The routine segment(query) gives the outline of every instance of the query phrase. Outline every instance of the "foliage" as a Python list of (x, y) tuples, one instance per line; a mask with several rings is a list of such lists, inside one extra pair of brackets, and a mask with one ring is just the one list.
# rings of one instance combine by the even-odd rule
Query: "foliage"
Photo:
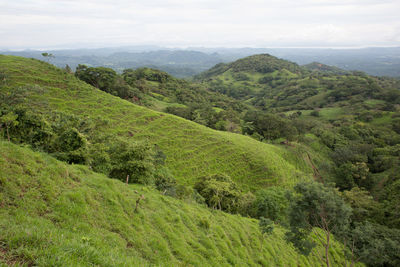
[(259, 218), (263, 218), (271, 220), (276, 223), (285, 224), (287, 221), (287, 216), (289, 204), (286, 194), (285, 190), (280, 187), (271, 187), (259, 190), (256, 194), (256, 198), (253, 204), (255, 211), (255, 217)]
[[(298, 264), (302, 266), (315, 266), (316, 257), (305, 257), (297, 254), (293, 247), (286, 244), (283, 239), (284, 231), (279, 225), (275, 226), (274, 233), (263, 237), (255, 220), (221, 212), (213, 212), (203, 206), (162, 195), (157, 191), (145, 186), (134, 184), (127, 185), (119, 181), (94, 172), (83, 166), (65, 164), (43, 153), (33, 152), (28, 148), (0, 141), (0, 235), (1, 250), (0, 265), (7, 265), (11, 262), (16, 265), (49, 266), (89, 266), (93, 265), (110, 266), (141, 266), (154, 265), (168, 266), (191, 265), (195, 266), (264, 265), (290, 266)], [(140, 195), (144, 196), (137, 213), (134, 212), (135, 203)], [(337, 243), (331, 254), (336, 254), (340, 247)], [(341, 264), (341, 258), (337, 258), (336, 264)]]
[(207, 204), (210, 208), (215, 209), (223, 210), (229, 212), (234, 213), (238, 211), (238, 204), (241, 193), (236, 184), (232, 181), (230, 177), (224, 174), (216, 174), (203, 177), (199, 178), (197, 183), (193, 186), (205, 200)]
[(117, 77), (117, 73), (113, 69), (102, 67), (88, 67), (85, 65), (78, 65), (75, 72), (75, 76), (80, 79), (100, 89), (109, 93), (113, 93), (113, 86), (115, 82)]
[(82, 135), (76, 128), (71, 128), (61, 133), (54, 141), (52, 149), (54, 152), (55, 157), (61, 160), (65, 161), (69, 163), (84, 164), (87, 162), (88, 155), (87, 154), (87, 141), (84, 135)]
[(255, 133), (259, 135), (268, 140), (271, 140), (279, 138), (284, 138), (288, 140), (293, 140), (297, 134), (297, 129), (292, 126), (290, 122), (282, 118), (272, 114), (264, 113), (258, 111), (254, 111), (250, 112), (247, 112), (244, 117), (244, 121), (251, 123), (251, 127), (244, 127), (242, 131), (246, 134), (252, 135)]
[[(37, 60), (6, 56), (0, 56), (0, 70), (8, 75), (7, 86), (1, 88), (1, 95), (10, 95), (25, 87), (27, 92), (23, 94), (17, 94), (17, 100), (11, 100), (16, 104), (41, 116), (58, 136), (64, 130), (63, 126), (76, 129), (87, 138), (89, 155), (88, 163), (95, 168), (95, 157), (101, 163), (109, 146), (116, 137), (132, 142), (148, 142), (152, 145), (157, 144), (166, 156), (165, 165), (176, 179), (178, 184), (192, 186), (198, 177), (213, 174), (217, 171), (228, 175), (247, 192), (249, 189), (253, 190), (272, 185), (289, 186), (297, 181), (297, 177), (292, 173), (303, 173), (310, 176), (310, 170), (306, 169), (302, 170), (298, 169), (297, 161), (302, 162), (302, 159), (288, 161), (293, 156), (285, 148), (268, 144), (262, 144), (246, 136), (213, 130), (178, 117), (144, 108), (104, 93), (51, 65)], [(57, 118), (56, 113), (62, 113), (71, 117), (71, 122), (66, 119)], [(106, 161), (104, 165), (96, 165), (105, 173), (110, 166)], [(97, 143), (105, 143), (102, 149)], [(102, 151), (97, 158), (97, 151)]]
[(114, 178), (120, 179), (124, 182), (129, 174), (129, 181), (135, 183), (146, 184), (150, 184), (154, 182), (153, 174), (155, 170), (154, 162), (152, 151), (150, 145), (145, 143), (129, 142), (119, 140), (111, 145), (110, 152), (111, 170), (109, 175)]
[(259, 225), (261, 233), (264, 234), (271, 234), (273, 232), (274, 228), (274, 222), (268, 218), (260, 217)]
[(354, 187), (348, 191), (347, 190), (342, 192), (342, 196), (346, 202), (346, 203), (350, 205), (352, 209), (352, 217), (351, 219), (352, 223), (358, 223), (363, 222), (369, 220), (373, 220), (377, 222), (383, 217), (383, 213), (382, 206), (380, 203), (373, 199), (369, 192), (358, 187)]
[[(325, 247), (325, 252), (324, 256), (320, 255), (321, 259), (329, 266), (330, 262), (328, 251), (331, 243), (332, 234), (339, 236), (344, 234), (348, 228), (350, 223), (351, 209), (343, 200), (334, 188), (324, 186), (323, 184), (315, 182), (304, 182), (296, 185), (294, 189), (297, 194), (293, 196), (290, 206), (289, 218), (290, 230), (287, 234), (287, 240), (291, 242), (302, 254), (308, 255), (317, 244), (309, 237), (310, 233), (314, 233), (317, 238)], [(314, 228), (321, 227), (323, 234)]]
[(1, 125), (5, 127), (6, 129), (7, 137), (10, 142), (9, 128), (11, 127), (14, 127), (18, 125), (18, 120), (17, 122), (18, 115), (13, 113), (14, 112), (10, 112), (6, 114), (5, 114), (0, 117), (0, 121)]
[(51, 58), (55, 58), (55, 56), (51, 53), (43, 52), (41, 55), (45, 58), (46, 58), (48, 62), (49, 62)]
[(400, 229), (391, 229), (382, 225), (366, 222), (357, 225), (351, 234), (352, 242), (354, 242), (353, 248), (355, 256), (361, 261), (365, 263), (369, 266), (399, 266), (400, 262), (399, 254), (400, 252)]

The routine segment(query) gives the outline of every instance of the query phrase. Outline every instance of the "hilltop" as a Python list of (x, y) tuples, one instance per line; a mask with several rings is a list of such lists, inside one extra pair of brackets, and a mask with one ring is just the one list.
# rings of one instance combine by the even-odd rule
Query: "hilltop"
[(228, 64), (220, 64), (196, 77), (197, 80), (207, 84), (209, 90), (221, 93), (239, 100), (244, 100), (255, 107), (276, 112), (295, 110), (307, 110), (342, 107), (352, 114), (372, 101), (392, 105), (399, 102), (397, 92), (400, 87), (400, 80), (392, 78), (374, 77), (358, 71), (351, 72), (318, 63), (313, 63), (303, 66), (265, 54), (247, 57)]
[[(258, 73), (263, 74), (285, 69), (292, 72), (296, 72), (301, 71), (301, 68), (295, 63), (274, 57), (269, 54), (261, 54), (247, 57), (240, 59), (231, 63), (221, 63), (216, 65), (210, 69), (202, 73), (195, 77), (198, 80), (207, 79), (217, 75), (220, 75), (226, 72), (231, 72), (232, 74), (240, 72)], [(240, 80), (247, 80), (244, 78), (237, 77), (239, 81)]]

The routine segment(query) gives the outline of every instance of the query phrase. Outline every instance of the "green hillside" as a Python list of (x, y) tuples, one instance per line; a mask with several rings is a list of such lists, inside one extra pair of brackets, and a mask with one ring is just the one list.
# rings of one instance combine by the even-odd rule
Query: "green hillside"
[[(272, 235), (264, 236), (259, 232), (257, 220), (211, 210), (197, 204), (190, 204), (162, 195), (156, 190), (137, 185), (128, 185), (91, 171), (85, 166), (64, 164), (45, 154), (32, 151), (7, 142), (0, 141), (0, 264), (35, 266), (144, 266), (152, 265), (173, 266), (319, 266), (317, 259), (311, 256), (307, 258), (296, 253), (294, 249), (283, 240), (284, 229), (277, 227)], [(335, 244), (331, 249), (332, 264), (339, 264), (342, 249)], [(144, 196), (135, 213), (136, 201), (142, 194)]]
[[(373, 249), (363, 252), (363, 261), (369, 266), (398, 266), (400, 247), (399, 197), (400, 193), (400, 79), (384, 77), (374, 77), (358, 71), (347, 71), (317, 63), (312, 63), (305, 66), (297, 66), (268, 55), (256, 55), (227, 64), (218, 65), (198, 76), (197, 80), (207, 86), (209, 90), (225, 94), (252, 106), (256, 110), (246, 111), (242, 118), (245, 122), (241, 130), (256, 139), (275, 143), (284, 141), (288, 146), (303, 147), (311, 157), (316, 179), (325, 183), (333, 183), (344, 199), (353, 209), (353, 230), (360, 225), (369, 225), (370, 232), (363, 234), (364, 238), (371, 239), (370, 245), (359, 244), (360, 248), (374, 247), (377, 243), (386, 244), (378, 251), (386, 251), (381, 254), (374, 254)], [(262, 68), (263, 64), (267, 65), (272, 62), (272, 68)]]
[(21, 105), (43, 115), (51, 121), (51, 114), (57, 111), (63, 113), (93, 120), (97, 123), (95, 133), (87, 136), (89, 142), (93, 141), (100, 133), (105, 134), (116, 135), (126, 140), (147, 140), (153, 144), (157, 144), (166, 156), (166, 164), (178, 181), (183, 184), (192, 185), (197, 178), (205, 174), (222, 173), (228, 174), (237, 182), (249, 188), (257, 188), (270, 185), (291, 185), (302, 177), (310, 175), (311, 169), (306, 163), (293, 156), (291, 152), (283, 147), (260, 143), (251, 138), (242, 135), (216, 131), (178, 117), (150, 110), (123, 100), (101, 91), (82, 82), (70, 74), (49, 64), (36, 60), (10, 56), (0, 56), (0, 72), (4, 77), (1, 92), (12, 92), (19, 88), (23, 88), (26, 92), (23, 97), (25, 102)]
[(364, 73), (355, 71), (351, 72), (317, 63), (313, 63), (302, 66), (265, 54), (252, 56), (227, 64), (220, 64), (196, 77), (196, 80), (206, 83), (211, 91), (222, 93), (240, 100), (244, 100), (255, 107), (276, 112), (282, 112), (290, 110), (308, 110), (341, 107), (348, 113), (355, 114), (372, 100), (378, 100), (385, 101), (387, 111), (399, 101), (398, 90), (400, 86), (400, 81), (396, 79), (370, 76)]
[[(208, 72), (201, 85), (179, 80), (153, 69), (126, 70), (121, 76), (104, 67), (94, 69), (80, 65), (75, 74), (37, 60), (0, 55), (0, 130), (2, 135), (1, 150), (0, 210), (6, 219), (1, 221), (0, 258), (3, 262), (45, 265), (121, 265), (122, 261), (129, 265), (225, 265), (306, 266), (321, 259), (338, 266), (343, 254), (334, 241), (330, 247), (329, 237), (336, 236), (354, 252), (355, 260), (364, 262), (369, 266), (397, 266), (400, 237), (398, 214), (400, 120), (398, 80), (373, 77), (357, 72), (341, 74), (326, 66), (312, 65), (311, 70), (267, 55), (259, 55), (216, 67)], [(169, 105), (176, 116), (144, 107), (136, 93), (153, 102), (153, 108), (160, 110)], [(300, 256), (295, 251), (308, 255), (312, 250), (319, 259)], [(213, 127), (227, 131), (219, 131), (204, 127), (213, 121)], [(143, 185), (126, 185), (109, 177), (124, 181)], [(218, 127), (222, 124), (234, 123), (235, 127)], [(192, 116), (187, 120), (183, 118), (188, 110)], [(313, 251), (314, 245), (325, 246)]]

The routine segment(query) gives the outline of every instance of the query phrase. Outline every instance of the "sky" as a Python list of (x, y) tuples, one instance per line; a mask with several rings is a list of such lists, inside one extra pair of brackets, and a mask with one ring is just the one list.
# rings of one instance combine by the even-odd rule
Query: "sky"
[(400, 46), (400, 0), (224, 0), (109, 0), (0, 0), (0, 49), (43, 49), (126, 46), (135, 45), (156, 45), (168, 47), (306, 47), (357, 47), (380, 46)]

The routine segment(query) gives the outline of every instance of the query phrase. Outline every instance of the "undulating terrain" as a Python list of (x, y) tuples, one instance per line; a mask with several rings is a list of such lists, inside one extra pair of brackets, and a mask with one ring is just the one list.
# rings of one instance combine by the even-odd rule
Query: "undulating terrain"
[(34, 59), (0, 55), (0, 264), (34, 266), (230, 266), (320, 266), (325, 263), (334, 266), (350, 265), (395, 266), (400, 263), (400, 208), (398, 198), (400, 194), (400, 83), (399, 79), (370, 76), (360, 71), (347, 71), (315, 62), (304, 66), (264, 54), (219, 64), (187, 81), (158, 70), (149, 68), (125, 69), (120, 74), (109, 68), (78, 65), (76, 70), (58, 68), (48, 63)]

